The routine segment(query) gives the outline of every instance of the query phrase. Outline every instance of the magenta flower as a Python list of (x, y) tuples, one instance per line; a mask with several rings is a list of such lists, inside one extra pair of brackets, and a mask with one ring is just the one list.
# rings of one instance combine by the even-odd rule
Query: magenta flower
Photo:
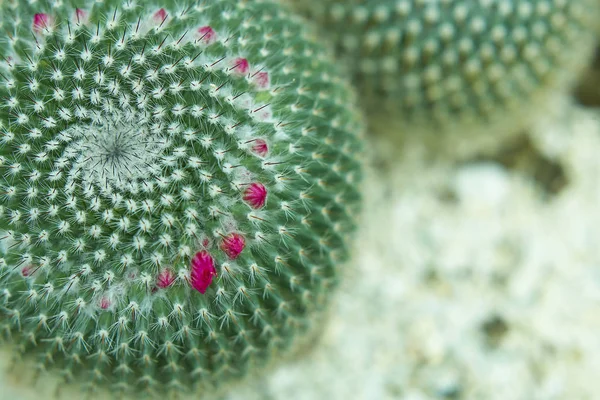
[(48, 14), (40, 13), (39, 13), (34, 15), (33, 22), (33, 28), (34, 32), (39, 33), (44, 29), (50, 26), (51, 20), (50, 16)]
[(241, 75), (245, 75), (249, 70), (250, 66), (248, 60), (245, 58), (236, 58), (232, 63), (233, 66), (231, 68), (234, 72)]
[(211, 255), (207, 251), (203, 250), (197, 253), (196, 253), (191, 262), (191, 284), (193, 288), (203, 294), (204, 294), (212, 282), (213, 278), (218, 275), (214, 265), (214, 261)]
[(265, 140), (261, 139), (256, 139), (252, 147), (252, 151), (256, 154), (262, 157), (266, 156), (269, 150), (268, 144)]
[(198, 33), (200, 36), (200, 40), (201, 40), (206, 44), (210, 44), (216, 41), (217, 35), (215, 31), (209, 26), (204, 26), (198, 29)]
[(157, 281), (156, 283), (159, 288), (163, 289), (169, 287), (175, 280), (175, 276), (174, 272), (170, 269), (163, 269), (165, 270), (161, 271), (157, 277)]
[(245, 240), (243, 236), (237, 233), (232, 233), (224, 238), (221, 244), (221, 248), (227, 255), (232, 260), (238, 257), (245, 247)]
[(167, 13), (165, 9), (163, 8), (162, 8), (156, 12), (153, 16), (153, 19), (155, 23), (160, 24), (167, 18)]
[(257, 209), (262, 208), (265, 204), (267, 196), (267, 190), (263, 184), (259, 183), (252, 183), (244, 192), (243, 198), (252, 208)]

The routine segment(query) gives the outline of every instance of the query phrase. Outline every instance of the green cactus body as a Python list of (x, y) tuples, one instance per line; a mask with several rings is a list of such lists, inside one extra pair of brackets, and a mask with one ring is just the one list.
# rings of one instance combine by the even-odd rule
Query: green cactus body
[(368, 107), (376, 109), (387, 107), (405, 123), (405, 129), (410, 131), (417, 127), (437, 125), (446, 128), (455, 123), (457, 127), (499, 119), (508, 127), (518, 114), (526, 115), (539, 106), (539, 101), (558, 88), (571, 84), (577, 73), (589, 60), (595, 39), (594, 29), (600, 22), (600, 3), (596, 0), (373, 0), (323, 1), (286, 0), (316, 21), (334, 39), (340, 57), (353, 73)]
[(336, 281), (336, 265), (346, 258), (359, 202), (361, 120), (351, 104), (355, 99), (322, 45), (295, 19), (270, 2), (213, 0), (190, 3), (182, 1), (36, 1), (5, 0), (1, 10), (0, 69), (0, 162), (2, 167), (0, 289), (0, 330), (25, 353), (38, 355), (40, 368), (50, 364), (68, 379), (113, 388), (126, 392), (198, 389), (216, 385), (264, 365), (311, 325), (312, 315), (323, 308)]

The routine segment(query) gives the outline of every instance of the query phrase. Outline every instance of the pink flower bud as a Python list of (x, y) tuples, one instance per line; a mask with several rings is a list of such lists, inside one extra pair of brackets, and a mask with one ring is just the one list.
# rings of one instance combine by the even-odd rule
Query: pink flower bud
[(197, 253), (196, 253), (191, 262), (191, 272), (190, 276), (191, 280), (191, 284), (193, 288), (203, 294), (204, 294), (212, 282), (213, 279), (217, 274), (212, 256), (207, 251), (203, 250)]
[(267, 196), (267, 190), (263, 184), (259, 183), (252, 183), (244, 192), (243, 198), (252, 208), (257, 209), (262, 208), (265, 204)]
[(259, 156), (262, 157), (266, 156), (268, 153), (269, 149), (268, 145), (266, 141), (262, 139), (256, 139), (252, 147), (252, 151)]
[(111, 305), (110, 299), (106, 297), (102, 297), (102, 298), (100, 301), (100, 308), (104, 310), (108, 309)]
[(223, 239), (221, 244), (221, 248), (227, 255), (232, 260), (237, 258), (243, 250), (245, 246), (245, 240), (243, 236), (237, 233), (232, 233)]
[(204, 26), (198, 29), (198, 33), (200, 36), (200, 38), (198, 38), (206, 44), (211, 44), (216, 41), (217, 37), (217, 35), (215, 31), (209, 26)]
[(256, 86), (260, 89), (268, 89), (270, 85), (270, 78), (268, 72), (262, 71), (258, 72), (253, 75), (252, 80)]
[(39, 13), (34, 15), (33, 22), (33, 28), (34, 32), (39, 33), (50, 26), (51, 22), (51, 18), (48, 14), (40, 13)]
[(174, 272), (170, 269), (163, 269), (165, 270), (161, 271), (157, 277), (157, 281), (156, 283), (159, 288), (163, 289), (169, 287), (175, 280), (175, 276)]
[(32, 265), (27, 265), (21, 269), (21, 275), (24, 277), (28, 277), (32, 275), (34, 271), (34, 269)]
[(156, 12), (153, 16), (153, 19), (156, 24), (161, 24), (167, 17), (167, 13), (165, 9), (163, 8), (162, 8)]
[(249, 63), (247, 59), (245, 58), (236, 58), (232, 63), (232, 65), (231, 70), (232, 70), (236, 73), (241, 75), (245, 75), (249, 70)]

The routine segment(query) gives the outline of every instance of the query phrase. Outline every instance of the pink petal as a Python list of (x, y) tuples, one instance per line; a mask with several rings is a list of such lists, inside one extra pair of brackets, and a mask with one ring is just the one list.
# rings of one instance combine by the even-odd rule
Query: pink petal
[(262, 139), (256, 139), (253, 144), (252, 149), (253, 152), (261, 157), (263, 157), (267, 155), (269, 150), (268, 145), (266, 141)]
[(212, 282), (213, 279), (217, 274), (212, 256), (207, 251), (203, 250), (197, 253), (196, 253), (191, 262), (191, 284), (193, 288), (203, 294), (204, 294)]
[(40, 13), (39, 13), (34, 15), (33, 22), (33, 30), (37, 33), (41, 32), (45, 28), (49, 27), (50, 23), (50, 17), (48, 14)]
[(156, 12), (153, 16), (153, 19), (155, 23), (160, 24), (167, 18), (167, 13), (165, 9), (163, 8), (162, 8)]
[(21, 271), (21, 275), (24, 277), (28, 277), (32, 275), (34, 271), (33, 267), (32, 265), (28, 265), (24, 267), (23, 267)]
[(234, 72), (239, 74), (241, 75), (245, 75), (249, 70), (249, 63), (247, 59), (243, 58), (237, 58), (232, 62), (232, 66), (231, 68)]
[(109, 308), (111, 304), (110, 300), (106, 297), (103, 297), (100, 301), (100, 308), (104, 310), (108, 309)]
[(198, 33), (200, 36), (200, 40), (201, 40), (206, 44), (210, 44), (216, 41), (216, 36), (217, 38), (216, 32), (209, 26), (204, 26), (198, 29)]
[(257, 209), (262, 208), (265, 204), (267, 196), (267, 190), (263, 184), (259, 183), (252, 183), (245, 191), (243, 197), (244, 201), (246, 201), (252, 208)]
[(261, 71), (253, 75), (253, 82), (261, 89), (268, 89), (270, 85), (270, 78), (268, 72)]
[(223, 239), (223, 241), (221, 245), (221, 249), (225, 252), (230, 259), (236, 259), (244, 249), (245, 245), (245, 240), (243, 236), (237, 233), (232, 233)]
[(164, 269), (166, 270), (161, 271), (157, 277), (157, 281), (156, 283), (159, 288), (163, 289), (169, 287), (175, 280), (175, 275), (171, 269)]

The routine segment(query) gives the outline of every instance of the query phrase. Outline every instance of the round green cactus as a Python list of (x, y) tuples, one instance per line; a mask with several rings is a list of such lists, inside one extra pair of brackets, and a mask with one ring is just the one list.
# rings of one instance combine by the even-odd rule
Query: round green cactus
[(571, 82), (589, 59), (595, 38), (594, 26), (598, 27), (600, 2), (595, 0), (371, 0), (325, 1), (286, 0), (316, 21), (335, 42), (341, 60), (353, 73), (368, 106), (376, 110), (386, 106), (395, 113), (409, 131), (416, 127), (436, 125), (447, 128), (455, 122), (462, 128), (465, 122), (482, 123), (498, 117), (507, 125), (516, 116), (509, 109), (528, 114), (533, 105), (552, 91)]
[(268, 1), (210, 0), (197, 2), (165, 1), (5, 0), (0, 12), (2, 35), (0, 42), (0, 165), (3, 175), (0, 202), (0, 331), (24, 353), (38, 355), (40, 368), (50, 364), (68, 379), (127, 392), (207, 389), (262, 366), (294, 342), (294, 338), (311, 326), (312, 316), (324, 308), (337, 277), (337, 264), (345, 260), (359, 204), (361, 121), (353, 106), (354, 97), (324, 46), (299, 21)]

